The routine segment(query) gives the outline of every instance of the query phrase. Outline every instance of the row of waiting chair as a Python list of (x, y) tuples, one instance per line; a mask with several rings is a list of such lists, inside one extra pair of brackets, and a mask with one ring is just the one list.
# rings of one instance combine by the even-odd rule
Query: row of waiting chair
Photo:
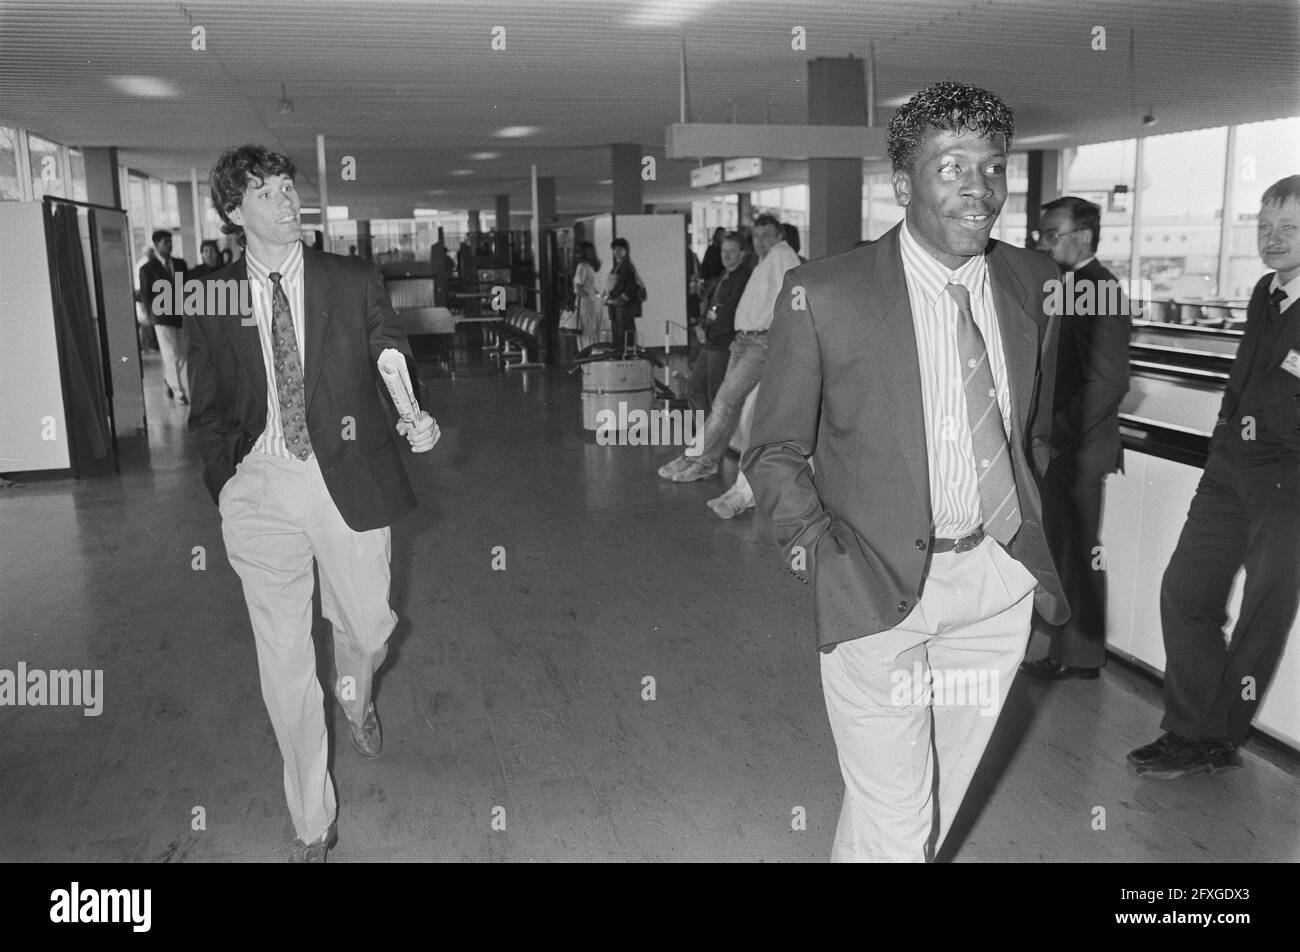
[(483, 349), (492, 357), (499, 356), (506, 370), (531, 369), (542, 369), (546, 366), (539, 360), (529, 360), (529, 347), (540, 358), (540, 336), (545, 319), (536, 312), (520, 305), (513, 305), (507, 309), (501, 322), (493, 328), (497, 340)]

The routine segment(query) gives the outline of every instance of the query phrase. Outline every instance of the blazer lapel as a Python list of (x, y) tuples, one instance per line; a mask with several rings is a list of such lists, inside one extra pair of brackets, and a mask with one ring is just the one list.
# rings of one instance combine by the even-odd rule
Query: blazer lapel
[(1036, 376), (1039, 371), (1038, 348), (1039, 326), (1032, 315), (1033, 299), (1032, 289), (1027, 289), (1015, 271), (997, 254), (988, 255), (988, 270), (1005, 358), (1012, 413), (1011, 418), (1016, 431), (1009, 438), (1022, 441), (1026, 432)]
[(311, 249), (303, 248), (304, 285), (304, 309), (305, 363), (304, 372), (305, 406), (309, 408), (320, 377), (324, 348), (329, 336), (331, 291), (333, 272), (324, 255)]
[(238, 293), (234, 296), (238, 302), (239, 318), (219, 317), (220, 322), (226, 327), (229, 338), (244, 372), (252, 382), (259, 406), (264, 406), (267, 399), (267, 380), (259, 332), (251, 298), (256, 291), (252, 286), (248, 276), (246, 259), (241, 258), (234, 266), (232, 274), (238, 289), (248, 288), (249, 294)]
[(868, 350), (876, 364), (880, 391), (899, 446), (926, 512), (930, 512), (930, 496), (923, 402), (915, 332), (899, 242), (899, 230), (896, 226), (875, 244), (874, 268), (866, 283), (864, 308), (868, 317)]

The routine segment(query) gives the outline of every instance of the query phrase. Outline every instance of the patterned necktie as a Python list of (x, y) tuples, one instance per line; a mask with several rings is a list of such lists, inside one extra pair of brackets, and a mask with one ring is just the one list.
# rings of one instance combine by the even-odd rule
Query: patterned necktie
[(956, 332), (956, 341), (965, 376), (963, 380), (984, 530), (1000, 543), (1009, 544), (1021, 524), (1015, 480), (1005, 430), (990, 362), (983, 337), (973, 318), (968, 288), (959, 283), (948, 283), (946, 289), (956, 301), (959, 313)]
[(305, 417), (304, 376), (289, 301), (281, 283), (282, 275), (273, 271), (268, 275), (273, 285), (272, 314), (273, 357), (283, 437), (288, 448), (299, 460), (306, 460), (312, 453)]

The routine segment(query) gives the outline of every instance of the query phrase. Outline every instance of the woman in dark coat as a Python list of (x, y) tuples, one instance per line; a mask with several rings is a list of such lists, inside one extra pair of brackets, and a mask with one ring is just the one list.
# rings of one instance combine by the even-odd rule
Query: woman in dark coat
[(636, 331), (635, 318), (641, 299), (636, 269), (630, 257), (630, 246), (624, 238), (615, 238), (611, 244), (614, 262), (609, 278), (606, 301), (609, 311), (613, 341), (618, 347), (627, 348), (636, 347)]

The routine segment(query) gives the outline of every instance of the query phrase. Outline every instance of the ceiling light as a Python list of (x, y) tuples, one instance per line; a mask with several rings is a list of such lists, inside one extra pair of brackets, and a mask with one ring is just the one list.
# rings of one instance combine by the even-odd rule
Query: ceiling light
[(450, 174), (454, 176), (465, 176), (473, 174), (473, 169), (457, 169), (451, 171)]
[(708, 5), (702, 0), (653, 0), (643, 4), (629, 16), (628, 23), (633, 26), (652, 27), (678, 27), (699, 13), (701, 7)]
[(168, 81), (158, 77), (139, 75), (119, 75), (109, 77), (109, 82), (120, 91), (128, 95), (144, 98), (175, 98), (180, 94), (174, 85)]
[(499, 157), (501, 153), (495, 152), (478, 152), (468, 156), (474, 160), (485, 161), (495, 159)]
[(604, 180), (599, 180), (595, 183), (598, 185), (604, 186), (613, 184), (613, 179), (602, 179)]
[(540, 131), (539, 127), (529, 126), (507, 126), (496, 131), (493, 135), (502, 138), (520, 138), (532, 136), (536, 134)]

